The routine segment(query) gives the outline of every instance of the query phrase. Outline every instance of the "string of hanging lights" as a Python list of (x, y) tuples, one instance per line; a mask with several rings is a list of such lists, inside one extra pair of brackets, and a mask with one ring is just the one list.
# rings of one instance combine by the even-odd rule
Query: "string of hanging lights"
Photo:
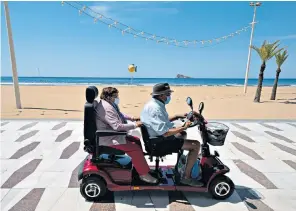
[(141, 38), (147, 41), (153, 41), (157, 43), (163, 43), (168, 45), (172, 45), (177, 47), (186, 48), (190, 46), (200, 47), (201, 48), (208, 47), (222, 43), (229, 39), (239, 35), (243, 32), (247, 31), (252, 26), (250, 25), (246, 26), (230, 34), (215, 38), (211, 39), (193, 40), (179, 40), (172, 38), (164, 37), (140, 30), (135, 29), (129, 26), (111, 18), (107, 17), (100, 13), (93, 10), (89, 7), (79, 2), (74, 2), (62, 1), (62, 5), (66, 4), (78, 10), (79, 15), (85, 14), (86, 15), (93, 19), (94, 23), (99, 22), (108, 26), (109, 29), (113, 28), (117, 30), (121, 31), (122, 35), (128, 34), (133, 36), (135, 38)]

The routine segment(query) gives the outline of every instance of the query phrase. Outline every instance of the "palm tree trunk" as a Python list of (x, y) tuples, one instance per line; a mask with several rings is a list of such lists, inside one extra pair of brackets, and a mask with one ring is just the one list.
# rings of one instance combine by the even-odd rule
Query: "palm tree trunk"
[(257, 89), (256, 94), (254, 100), (254, 102), (260, 102), (261, 93), (262, 89), (262, 87), (264, 76), (264, 71), (266, 67), (266, 65), (265, 61), (264, 61), (261, 66), (259, 75)]
[(271, 96), (270, 100), (275, 100), (276, 96), (277, 87), (278, 85), (278, 81), (281, 70), (279, 67), (276, 72), (276, 76), (273, 87)]

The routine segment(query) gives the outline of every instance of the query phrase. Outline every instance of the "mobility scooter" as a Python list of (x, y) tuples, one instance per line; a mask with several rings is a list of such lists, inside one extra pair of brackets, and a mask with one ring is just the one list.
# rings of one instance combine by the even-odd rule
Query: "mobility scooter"
[[(185, 191), (200, 192), (209, 192), (214, 199), (222, 200), (231, 196), (234, 190), (235, 186), (231, 179), (224, 175), (231, 170), (220, 161), (218, 151), (211, 155), (209, 145), (219, 146), (223, 146), (229, 128), (225, 125), (218, 123), (218, 128), (211, 127), (201, 115), (203, 110), (204, 104), (200, 102), (199, 111), (199, 118), (193, 118), (193, 104), (190, 97), (187, 98), (187, 104), (192, 108), (188, 115), (183, 121), (192, 120), (191, 127), (198, 126), (202, 139), (202, 157), (200, 158), (201, 180), (205, 184), (201, 187), (188, 186), (180, 183), (181, 175), (178, 169), (178, 162), (183, 153), (182, 151), (179, 152), (177, 162), (175, 166), (159, 166), (159, 162), (166, 155), (161, 153), (156, 144), (152, 144), (145, 126), (141, 127), (142, 138), (145, 145), (144, 157), (148, 155), (151, 161), (156, 157), (156, 163), (154, 167), (151, 167), (151, 175), (158, 178), (159, 184), (151, 184), (141, 181), (137, 172), (133, 167), (131, 158), (122, 151), (105, 146), (99, 146), (100, 137), (115, 135), (126, 135), (128, 132), (106, 131), (100, 131), (96, 129), (94, 101), (98, 94), (97, 87), (91, 86), (86, 89), (86, 97), (87, 101), (85, 105), (84, 116), (84, 150), (89, 153), (81, 164), (78, 174), (78, 179), (80, 181), (80, 191), (82, 196), (88, 201), (96, 201), (106, 194), (106, 191), (128, 191), (132, 190), (136, 191), (145, 190)], [(156, 137), (160, 139), (163, 137)]]

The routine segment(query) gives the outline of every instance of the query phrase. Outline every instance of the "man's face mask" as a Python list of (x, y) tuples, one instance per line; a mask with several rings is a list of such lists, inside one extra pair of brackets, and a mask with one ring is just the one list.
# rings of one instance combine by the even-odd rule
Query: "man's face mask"
[(169, 103), (171, 100), (171, 96), (169, 96), (171, 95), (167, 96), (165, 103), (165, 104), (169, 104)]

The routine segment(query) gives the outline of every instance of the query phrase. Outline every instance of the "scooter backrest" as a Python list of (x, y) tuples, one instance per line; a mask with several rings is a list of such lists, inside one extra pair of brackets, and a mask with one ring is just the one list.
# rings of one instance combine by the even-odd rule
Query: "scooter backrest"
[(86, 101), (89, 103), (93, 103), (95, 98), (97, 97), (99, 93), (97, 87), (93, 86), (89, 86), (86, 90)]
[(84, 139), (88, 139), (90, 141), (91, 145), (94, 145), (95, 143), (95, 138), (97, 129), (96, 125), (95, 116), (94, 99), (98, 96), (98, 89), (94, 86), (89, 86), (86, 90), (86, 98), (87, 102), (85, 103), (84, 110)]

